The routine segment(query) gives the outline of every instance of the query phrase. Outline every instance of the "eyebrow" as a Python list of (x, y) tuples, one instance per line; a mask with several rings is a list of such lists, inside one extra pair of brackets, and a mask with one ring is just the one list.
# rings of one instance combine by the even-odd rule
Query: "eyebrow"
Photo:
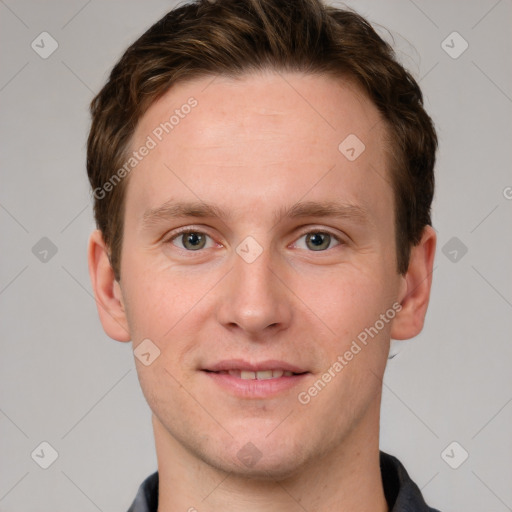
[[(309, 201), (305, 202), (299, 202), (289, 207), (281, 207), (274, 212), (274, 226), (286, 218), (292, 219), (310, 217), (324, 218), (328, 217), (352, 220), (361, 223), (367, 222), (369, 218), (368, 211), (362, 206), (350, 203), (339, 203), (331, 201)], [(198, 218), (218, 218), (224, 221), (231, 219), (232, 215), (218, 206), (203, 202), (178, 202), (171, 200), (158, 207), (145, 211), (142, 217), (142, 227), (146, 229), (161, 222), (175, 218), (193, 217)]]

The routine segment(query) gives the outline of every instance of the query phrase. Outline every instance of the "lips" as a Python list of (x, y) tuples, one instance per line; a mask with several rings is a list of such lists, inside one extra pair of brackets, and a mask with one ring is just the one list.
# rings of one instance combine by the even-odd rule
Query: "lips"
[[(311, 373), (303, 368), (283, 361), (275, 360), (269, 360), (252, 363), (241, 359), (223, 360), (200, 369), (202, 373), (213, 385), (212, 392), (217, 393), (218, 389), (241, 400), (265, 400), (288, 396), (292, 389), (303, 387), (303, 382)], [(208, 384), (206, 389), (211, 389)]]
[(276, 378), (286, 377), (290, 377), (294, 375), (294, 373), (290, 371), (285, 371), (281, 369), (270, 369), (268, 370), (253, 371), (245, 370), (234, 370), (215, 372), (221, 374), (228, 374), (232, 376), (240, 378), (244, 380), (266, 380)]
[(244, 380), (264, 380), (277, 379), (307, 373), (307, 371), (295, 365), (283, 361), (273, 360), (269, 360), (253, 363), (239, 359), (232, 359), (218, 362), (203, 369), (205, 371), (223, 375), (229, 375)]

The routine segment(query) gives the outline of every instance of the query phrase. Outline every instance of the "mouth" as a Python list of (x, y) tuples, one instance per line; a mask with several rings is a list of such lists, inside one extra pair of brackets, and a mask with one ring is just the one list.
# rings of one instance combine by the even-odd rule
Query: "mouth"
[(295, 375), (301, 375), (308, 372), (304, 372), (296, 373), (291, 371), (280, 369), (271, 369), (255, 371), (234, 369), (235, 370), (224, 370), (212, 372), (208, 370), (205, 371), (213, 373), (228, 375), (244, 380), (266, 380), (275, 379), (283, 377), (291, 377)]
[(269, 360), (256, 363), (251, 363), (238, 359), (221, 361), (202, 369), (207, 376), (222, 389), (241, 398), (268, 398), (288, 390), (296, 386), (305, 376), (311, 374), (307, 370), (283, 361)]

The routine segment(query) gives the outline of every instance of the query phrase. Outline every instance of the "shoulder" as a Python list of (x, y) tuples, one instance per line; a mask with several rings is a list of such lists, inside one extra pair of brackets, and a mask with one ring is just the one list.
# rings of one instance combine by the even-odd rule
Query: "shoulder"
[(157, 512), (158, 504), (158, 489), (159, 479), (158, 472), (155, 472), (144, 480), (140, 486), (133, 502), (127, 512)]
[(439, 510), (429, 507), (426, 503), (419, 488), (410, 477), (402, 463), (396, 457), (380, 451), (380, 463), (383, 485), (386, 499), (390, 508), (390, 512), (439, 512)]

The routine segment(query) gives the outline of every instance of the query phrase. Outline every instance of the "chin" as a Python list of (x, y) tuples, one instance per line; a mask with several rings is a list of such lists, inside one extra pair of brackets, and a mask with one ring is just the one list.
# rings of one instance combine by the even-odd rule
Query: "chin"
[(211, 452), (211, 444), (208, 450), (209, 453), (203, 453), (202, 458), (210, 465), (243, 478), (265, 481), (285, 480), (300, 472), (306, 462), (303, 443), (294, 443), (287, 432), (287, 440), (277, 437), (271, 441), (263, 435), (243, 436), (244, 441), (233, 443), (230, 447), (218, 446), (215, 454)]
[(263, 482), (284, 482), (294, 477), (299, 472), (300, 466), (290, 465), (283, 466), (282, 462), (267, 466), (263, 465), (263, 463), (259, 469), (255, 468), (250, 469), (238, 467), (231, 470), (233, 474), (245, 479)]

